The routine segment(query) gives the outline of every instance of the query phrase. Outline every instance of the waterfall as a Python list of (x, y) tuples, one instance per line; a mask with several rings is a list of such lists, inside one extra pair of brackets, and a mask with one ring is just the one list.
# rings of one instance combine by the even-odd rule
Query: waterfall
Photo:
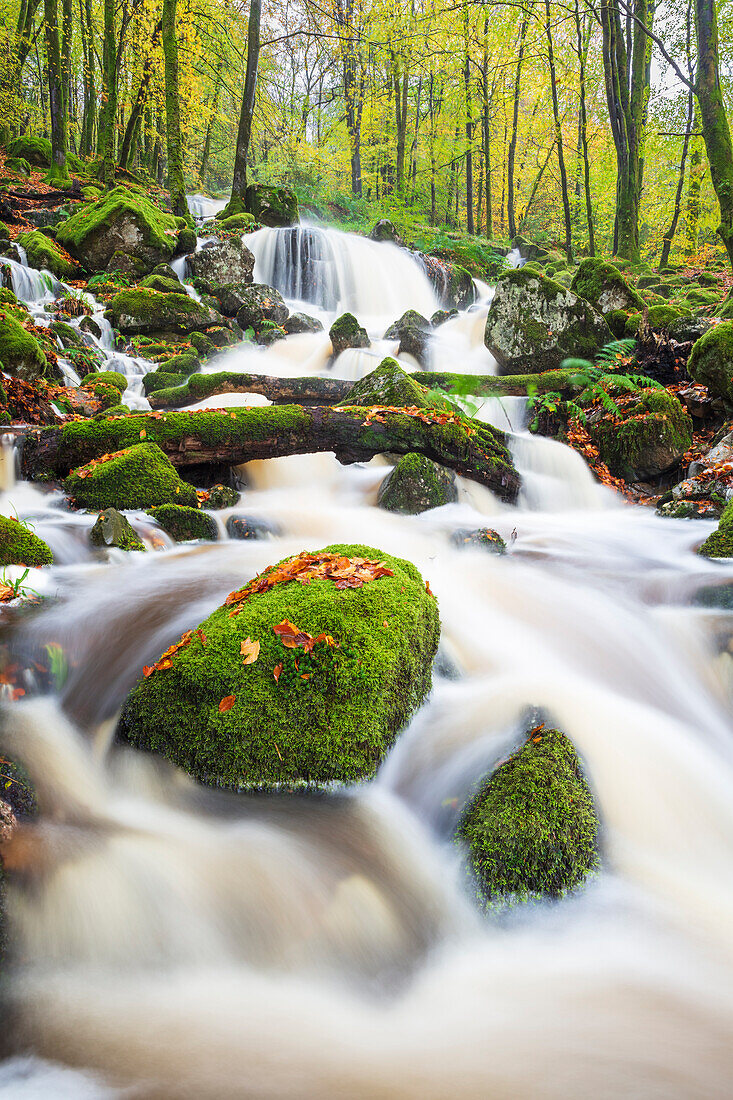
[(288, 228), (263, 228), (245, 237), (245, 242), (255, 256), (254, 280), (274, 286), (288, 299), (311, 304), (332, 313), (353, 312), (359, 317), (387, 318), (387, 325), (411, 308), (428, 317), (439, 307), (436, 296), (418, 260), (409, 252), (390, 243), (378, 243), (352, 233), (302, 224)]
[(201, 194), (189, 194), (186, 196), (189, 212), (198, 223), (214, 217), (219, 212), (224, 209), (227, 204), (228, 199), (214, 199), (208, 196)]
[[(21, 263), (9, 257), (0, 256), (0, 280), (4, 283), (2, 268), (8, 268), (11, 288), (16, 295), (18, 299), (28, 304), (37, 304), (51, 301), (62, 293), (68, 288), (50, 272), (46, 270), (40, 271), (27, 266), (27, 262)], [(25, 259), (25, 252), (20, 246), (16, 246), (21, 257)]]

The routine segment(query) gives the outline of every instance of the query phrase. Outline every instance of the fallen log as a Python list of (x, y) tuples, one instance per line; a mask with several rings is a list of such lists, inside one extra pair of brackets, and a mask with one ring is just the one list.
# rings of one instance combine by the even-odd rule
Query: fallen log
[[(295, 402), (302, 405), (322, 405), (344, 403), (354, 384), (350, 381), (332, 378), (300, 377), (283, 378), (274, 376), (227, 372), (219, 372), (208, 374), (194, 374), (181, 386), (155, 391), (148, 396), (152, 408), (159, 409), (183, 408), (212, 396), (228, 393), (252, 393), (261, 394), (276, 404)], [(538, 374), (499, 377), (491, 375), (473, 375), (439, 372), (419, 372), (409, 375), (413, 380), (426, 387), (476, 396), (524, 396), (532, 392), (545, 393), (568, 388), (575, 371), (557, 370)]]
[(521, 483), (509, 452), (504, 433), (485, 424), (444, 411), (415, 408), (396, 411), (379, 406), (345, 407), (287, 405), (276, 407), (126, 415), (97, 421), (76, 421), (26, 434), (22, 455), (24, 477), (64, 476), (72, 469), (106, 453), (112, 453), (142, 441), (157, 443), (176, 467), (214, 463), (236, 465), (252, 460), (299, 454), (332, 451), (342, 464), (365, 461), (382, 452), (406, 453), (417, 452), (492, 490), (503, 500), (514, 501)]

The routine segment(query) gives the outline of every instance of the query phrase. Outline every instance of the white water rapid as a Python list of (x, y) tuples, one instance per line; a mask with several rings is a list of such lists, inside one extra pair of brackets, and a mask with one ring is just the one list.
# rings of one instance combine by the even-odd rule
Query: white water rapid
[[(8, 880), (8, 915), (15, 961), (0, 1002), (0, 1097), (280, 1100), (708, 1100), (729, 1097), (733, 1062), (733, 761), (731, 612), (702, 606), (696, 594), (733, 583), (733, 568), (694, 554), (712, 524), (659, 518), (648, 509), (624, 503), (596, 483), (577, 453), (525, 432), (523, 401), (485, 402), (478, 415), (507, 429), (524, 487), (517, 507), (502, 505), (485, 489), (463, 481), (458, 502), (414, 517), (391, 515), (374, 506), (385, 460), (344, 467), (328, 454), (247, 464), (239, 504), (216, 518), (239, 514), (270, 523), (270, 539), (170, 546), (143, 514), (130, 516), (151, 547), (146, 555), (91, 551), (86, 538), (94, 516), (65, 512), (59, 494), (5, 478), (0, 509), (29, 518), (62, 563), (27, 579), (54, 599), (6, 629), (6, 637), (28, 663), (61, 645), (69, 658), (66, 678), (55, 696), (3, 704), (0, 753), (24, 762), (37, 790), (42, 818), (28, 837), (36, 870)], [(252, 575), (288, 554), (336, 542), (364, 542), (414, 561), (438, 598), (442, 623), (441, 653), (432, 694), (397, 741), (373, 782), (319, 797), (239, 796), (201, 789), (167, 764), (113, 744), (114, 717), (141, 669)], [(557, 904), (521, 906), (497, 919), (476, 911), (452, 836), (461, 807), (478, 779), (519, 742), (531, 707), (571, 737), (583, 760), (603, 822), (603, 870), (581, 893)], [(346, 302), (377, 331), (411, 307), (430, 313), (425, 285), (395, 271), (393, 246), (353, 244), (328, 230), (352, 265), (353, 282), (338, 283), (339, 305), (317, 307), (326, 327)], [(326, 333), (291, 337), (265, 350), (245, 345), (219, 358), (217, 367), (286, 374), (325, 373), (331, 345)], [(481, 340), (486, 301), (437, 330), (433, 355), (456, 370), (492, 370)], [(509, 543), (504, 557), (452, 546), (453, 531), (489, 524)], [(332, 365), (333, 376), (366, 372), (386, 349), (377, 339), (370, 352)], [(272, 230), (255, 241), (259, 274), (280, 246)], [(247, 404), (247, 395), (227, 395), (227, 404)]]

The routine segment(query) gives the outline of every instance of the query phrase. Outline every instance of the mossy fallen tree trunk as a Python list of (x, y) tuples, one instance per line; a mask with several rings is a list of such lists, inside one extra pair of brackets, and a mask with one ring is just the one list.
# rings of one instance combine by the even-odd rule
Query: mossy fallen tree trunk
[[(148, 395), (150, 403), (154, 409), (180, 408), (219, 394), (232, 393), (253, 393), (262, 395), (276, 404), (295, 402), (302, 405), (319, 405), (343, 403), (354, 385), (352, 381), (330, 378), (302, 377), (283, 378), (274, 376), (227, 372), (191, 375), (185, 385), (156, 391)], [(544, 393), (568, 389), (575, 371), (555, 370), (539, 374), (499, 377), (491, 375), (472, 375), (452, 373), (418, 372), (409, 376), (423, 386), (477, 396), (524, 396), (531, 392)]]
[(208, 463), (240, 464), (251, 460), (330, 451), (344, 464), (367, 460), (380, 452), (419, 453), (492, 490), (504, 501), (515, 500), (520, 482), (503, 433), (487, 425), (440, 410), (415, 409), (408, 412), (388, 412), (379, 407), (288, 406), (129, 415), (98, 421), (78, 421), (26, 435), (21, 462), (24, 476), (32, 478), (46, 475), (65, 476), (70, 470), (104, 454), (113, 453), (142, 441), (157, 443), (177, 468)]

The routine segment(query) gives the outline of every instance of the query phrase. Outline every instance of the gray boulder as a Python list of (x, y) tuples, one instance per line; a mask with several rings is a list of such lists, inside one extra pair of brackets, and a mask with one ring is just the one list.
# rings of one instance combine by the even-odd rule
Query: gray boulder
[(389, 511), (405, 514), (416, 514), (457, 500), (458, 493), (454, 473), (420, 454), (410, 453), (402, 456), (379, 488), (377, 506)]
[(187, 257), (188, 268), (192, 277), (200, 281), (200, 289), (212, 294), (218, 286), (235, 283), (240, 284), (251, 284), (254, 265), (254, 256), (238, 237), (232, 237), (223, 241), (210, 243)]
[(252, 284), (246, 287), (240, 285), (238, 289), (242, 302), (237, 312), (237, 321), (243, 330), (251, 328), (258, 333), (266, 321), (281, 326), (288, 316), (288, 309), (279, 291), (265, 284)]

